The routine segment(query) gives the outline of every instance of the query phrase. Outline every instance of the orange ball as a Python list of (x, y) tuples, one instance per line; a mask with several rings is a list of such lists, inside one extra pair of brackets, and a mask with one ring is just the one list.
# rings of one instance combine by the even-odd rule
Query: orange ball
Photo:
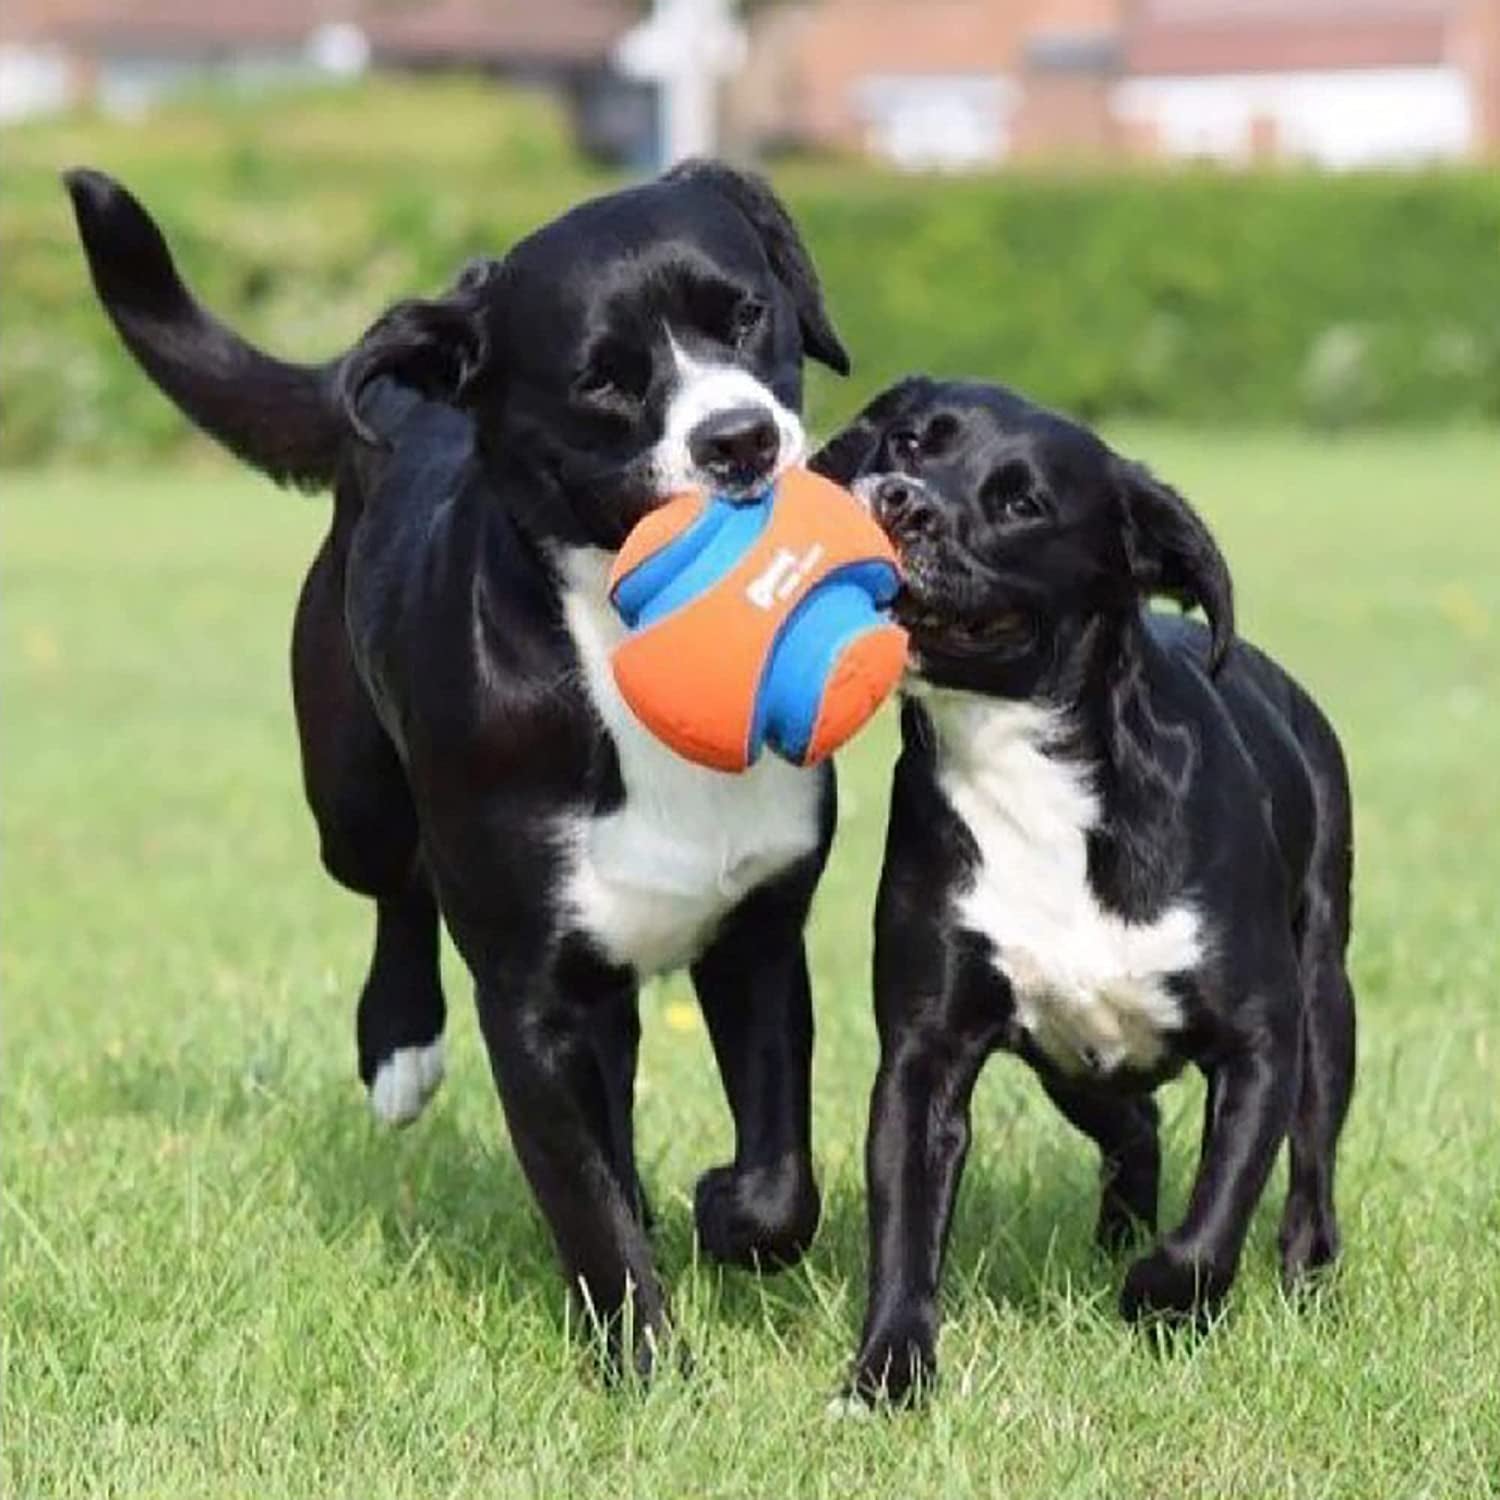
[(628, 706), (655, 735), (688, 759), (724, 771), (746, 770), (766, 745), (796, 764), (811, 765), (827, 757), (862, 727), (897, 684), (906, 664), (907, 636), (888, 613), (900, 583), (896, 557), (885, 535), (848, 491), (808, 470), (790, 470), (766, 493), (749, 501), (689, 494), (673, 498), (646, 516), (625, 541), (611, 574), (611, 597), (632, 631), (611, 658), (615, 679)]

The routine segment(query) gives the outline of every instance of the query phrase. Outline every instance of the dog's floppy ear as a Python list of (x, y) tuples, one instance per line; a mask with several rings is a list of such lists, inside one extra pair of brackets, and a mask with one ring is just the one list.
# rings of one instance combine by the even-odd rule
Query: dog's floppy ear
[(925, 384), (920, 376), (908, 376), (876, 396), (849, 425), (833, 436), (808, 462), (812, 470), (846, 487), (866, 471), (878, 452), (883, 433), (908, 401)]
[(1165, 595), (1187, 608), (1201, 607), (1211, 630), (1210, 672), (1218, 671), (1234, 636), (1234, 607), (1232, 579), (1226, 560), (1205, 523), (1183, 496), (1139, 464), (1122, 460), (1117, 463), (1117, 481), (1123, 509), (1125, 549), (1131, 572), (1142, 594)]
[(369, 384), (385, 374), (434, 398), (464, 407), (480, 380), (495, 373), (495, 353), (489, 327), (503, 262), (482, 258), (468, 263), (447, 293), (434, 299), (408, 299), (394, 304), (372, 326), (342, 362), (338, 376), (338, 396), (355, 432), (368, 443), (379, 441), (360, 414), (360, 401)]
[(805, 353), (843, 376), (850, 372), (850, 359), (833, 327), (813, 262), (785, 206), (762, 178), (716, 161), (691, 158), (671, 170), (665, 180), (703, 182), (732, 203), (750, 223), (761, 239), (773, 273), (789, 291), (798, 316)]

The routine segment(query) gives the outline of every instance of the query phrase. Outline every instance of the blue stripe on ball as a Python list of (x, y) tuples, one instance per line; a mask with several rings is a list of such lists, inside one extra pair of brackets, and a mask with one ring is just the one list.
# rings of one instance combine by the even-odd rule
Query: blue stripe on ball
[(848, 565), (829, 574), (789, 613), (768, 650), (753, 713), (748, 758), (753, 761), (766, 743), (795, 764), (804, 761), (822, 706), (828, 678), (847, 647), (864, 634), (887, 622), (871, 605), (892, 601), (900, 585), (896, 571), (885, 561), (871, 560)]
[(771, 504), (756, 502), (738, 504), (715, 498), (707, 504), (702, 514), (676, 538), (646, 559), (616, 584), (613, 597), (617, 608), (630, 629), (654, 624), (711, 588), (740, 563), (771, 519)]

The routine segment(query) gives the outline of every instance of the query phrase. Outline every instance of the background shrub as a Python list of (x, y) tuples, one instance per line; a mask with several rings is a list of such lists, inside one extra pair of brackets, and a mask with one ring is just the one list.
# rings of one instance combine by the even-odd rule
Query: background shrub
[[(814, 378), (813, 421), (824, 430), (885, 381), (913, 369), (999, 378), (1079, 415), (1330, 426), (1500, 419), (1500, 177), (1476, 171), (1338, 176), (1193, 172), (912, 178), (841, 165), (790, 165), (774, 173), (808, 234), (857, 368), (853, 383)], [(57, 170), (84, 161), (122, 176), (162, 220), (190, 281), (216, 312), (279, 352), (320, 357), (349, 341), (394, 297), (440, 287), (468, 255), (500, 250), (556, 211), (611, 182), (572, 155), (562, 122), (543, 98), (501, 95), (482, 83), (379, 83), (266, 101), (191, 100), (136, 124), (80, 118), (7, 130), (3, 209), (5, 310), (0, 335), (0, 448), (7, 462), (152, 456), (182, 451), (197, 441), (127, 361), (91, 298)]]

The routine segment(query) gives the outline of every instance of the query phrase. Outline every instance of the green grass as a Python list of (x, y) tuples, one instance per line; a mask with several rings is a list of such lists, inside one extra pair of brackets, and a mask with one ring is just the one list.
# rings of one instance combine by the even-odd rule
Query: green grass
[[(1090, 1251), (1094, 1164), (1018, 1064), (998, 1059), (984, 1076), (945, 1292), (944, 1386), (927, 1412), (897, 1420), (831, 1422), (824, 1409), (858, 1331), (864, 1258), (860, 1146), (873, 1059), (867, 935), (883, 814), (888, 722), (847, 757), (844, 826), (811, 930), (820, 1028), (814, 1098), (826, 1220), (806, 1267), (766, 1282), (694, 1263), (689, 1196), (695, 1174), (725, 1153), (729, 1127), (705, 1038), (679, 981), (647, 990), (640, 1104), (642, 1159), (660, 1213), (659, 1258), (697, 1367), (640, 1395), (607, 1392), (568, 1324), (548, 1242), (509, 1151), (461, 973), (451, 969), (453, 1075), (427, 1117), (397, 1137), (374, 1129), (353, 1076), (351, 1012), (369, 941), (369, 912), (322, 876), (298, 783), (284, 659), (289, 609), (325, 510), (234, 473), (12, 475), (4, 514), (4, 1453), (0, 1489), (12, 1496), (861, 1496), (1481, 1496), (1500, 1488), (1500, 944), (1500, 526), (1495, 509), (1500, 440), (1480, 433), (1312, 441), (1135, 431), (1122, 437), (1209, 509), (1237, 566), (1247, 628), (1311, 685), (1346, 734), (1360, 813), (1355, 969), (1361, 1004), (1360, 1078), (1340, 1178), (1348, 1261), (1326, 1299), (1300, 1314), (1281, 1301), (1272, 1268), (1279, 1183), (1259, 1218), (1229, 1320), (1201, 1345), (1161, 1354), (1113, 1316), (1118, 1270)], [(1199, 1088), (1168, 1089), (1168, 1212), (1181, 1205), (1196, 1136)]]

